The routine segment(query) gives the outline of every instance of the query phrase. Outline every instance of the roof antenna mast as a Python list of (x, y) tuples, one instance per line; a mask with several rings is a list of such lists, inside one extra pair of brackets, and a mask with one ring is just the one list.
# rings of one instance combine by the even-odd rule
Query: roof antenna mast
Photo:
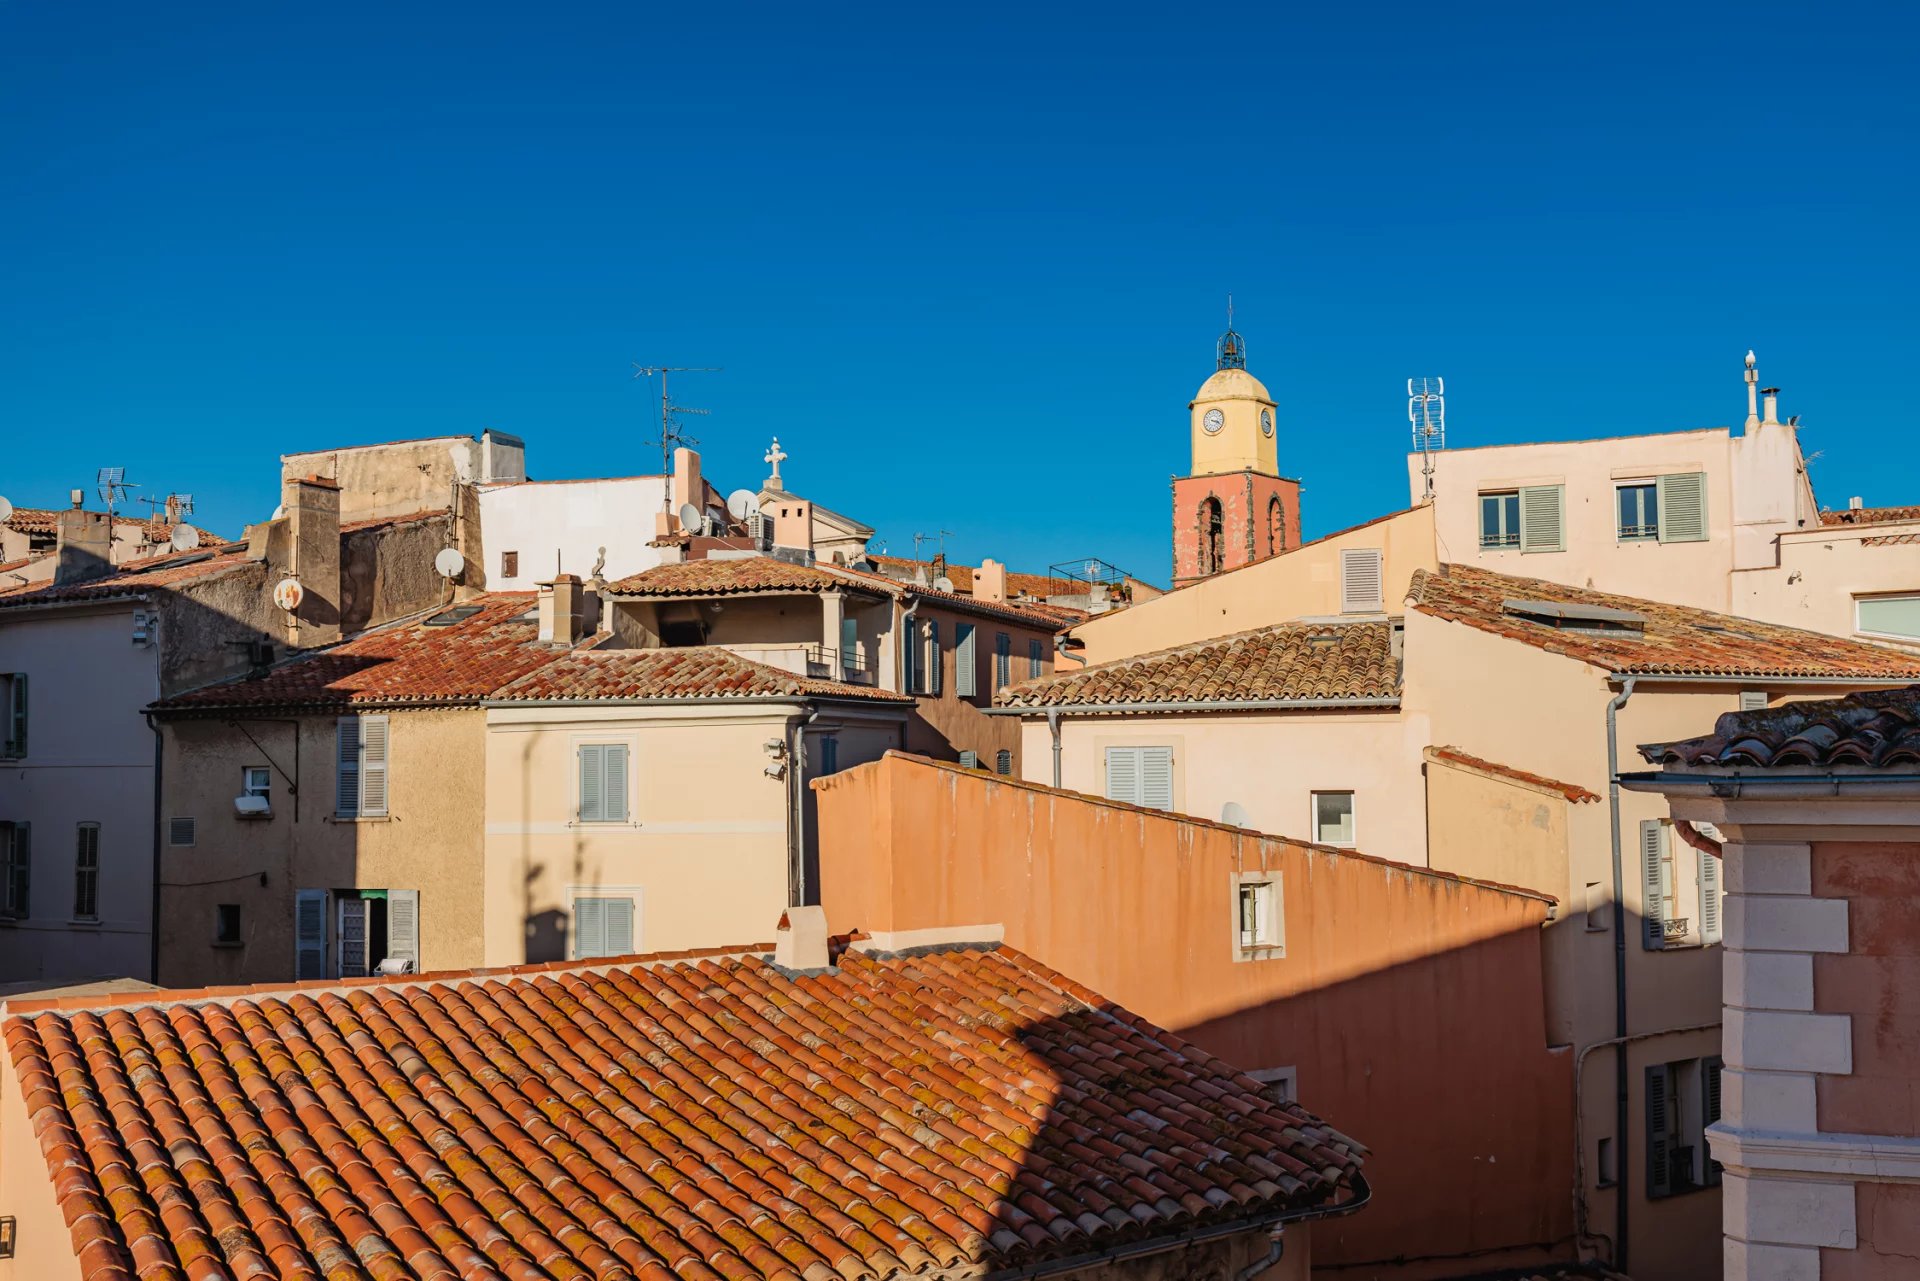
[(1445, 449), (1445, 419), (1444, 378), (1411, 378), (1407, 380), (1408, 404), (1408, 418), (1412, 428), (1413, 450), (1421, 455), (1424, 487), (1423, 502), (1434, 498), (1434, 454)]
[[(669, 397), (668, 374), (679, 372), (720, 372), (722, 367), (676, 367), (646, 366), (633, 362), (634, 379), (660, 376), (660, 432), (658, 440), (645, 442), (660, 448), (663, 460), (661, 472), (663, 478), (671, 476), (673, 451), (679, 447), (696, 445), (700, 442), (684, 433), (679, 415), (707, 416), (711, 410), (676, 405)], [(663, 486), (663, 511), (672, 512), (671, 484)]]

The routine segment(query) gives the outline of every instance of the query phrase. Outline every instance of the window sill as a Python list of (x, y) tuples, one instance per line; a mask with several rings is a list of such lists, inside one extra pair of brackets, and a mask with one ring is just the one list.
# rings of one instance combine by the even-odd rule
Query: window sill
[(638, 831), (643, 824), (635, 820), (613, 821), (593, 821), (571, 820), (568, 824), (569, 828), (582, 831)]
[(70, 928), (97, 929), (103, 924), (98, 917), (84, 918), (69, 918), (66, 923)]
[(1280, 959), (1285, 958), (1285, 949), (1283, 945), (1268, 946), (1238, 949), (1235, 958), (1236, 962), (1249, 962)]
[(214, 949), (223, 950), (235, 950), (245, 948), (245, 942), (236, 940), (215, 940), (210, 944)]
[(348, 816), (332, 815), (326, 817), (324, 821), (328, 823), (343, 824), (374, 823), (384, 823), (393, 821), (393, 816), (389, 815), (371, 816)]

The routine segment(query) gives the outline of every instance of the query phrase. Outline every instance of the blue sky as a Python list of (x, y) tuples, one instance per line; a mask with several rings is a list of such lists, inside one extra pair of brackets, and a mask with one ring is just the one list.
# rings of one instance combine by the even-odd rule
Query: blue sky
[(1906, 58), (1916, 19), (1888, 6), (1040, 6), (176, 5), (9, 3), (0, 18), (0, 494), (45, 505), (113, 463), (154, 492), (195, 492), (201, 521), (225, 533), (270, 512), (280, 452), (495, 426), (524, 435), (537, 477), (655, 471), (648, 387), (630, 380), (630, 361), (726, 367), (681, 384), (718, 484), (757, 484), (769, 436), (780, 435), (793, 488), (876, 525), (891, 551), (910, 550), (915, 530), (951, 529), (954, 557), (997, 555), (1025, 568), (1098, 554), (1152, 580), (1167, 577), (1168, 477), (1186, 470), (1186, 402), (1208, 371), (1229, 290), (1257, 372), (1280, 400), (1282, 469), (1303, 478), (1310, 537), (1406, 503), (1404, 379), (1444, 374), (1455, 445), (1737, 423), (1744, 411), (1739, 359), (1750, 345), (1803, 424), (1822, 501), (1920, 502), (1912, 422), (1920, 255), (1913, 232), (1919, 107)]

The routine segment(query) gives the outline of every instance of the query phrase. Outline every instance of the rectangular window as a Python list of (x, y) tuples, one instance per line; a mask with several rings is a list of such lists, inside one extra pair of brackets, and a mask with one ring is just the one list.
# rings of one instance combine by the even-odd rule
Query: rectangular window
[(994, 658), (994, 686), (996, 690), (1004, 688), (1011, 683), (1011, 638), (1009, 634), (1002, 632), (996, 634)]
[(96, 822), (83, 822), (76, 827), (76, 841), (74, 918), (78, 920), (94, 920), (98, 918), (98, 890), (100, 825)]
[(301, 889), (295, 894), (296, 978), (317, 979), (364, 976), (374, 973), (416, 973), (420, 954), (420, 922), (419, 891), (411, 889), (360, 888), (335, 890)]
[(0, 822), (0, 916), (13, 919), (26, 919), (30, 914), (31, 847), (29, 822)]
[(995, 774), (1009, 778), (1012, 774), (1012, 755), (1010, 750), (1002, 749), (996, 752), (995, 765)]
[(1265, 1087), (1264, 1093), (1279, 1103), (1292, 1103), (1298, 1101), (1298, 1068), (1293, 1066), (1252, 1070), (1246, 1074)]
[(820, 760), (819, 776), (835, 774), (839, 769), (839, 742), (836, 735), (825, 735), (818, 740)]
[(389, 722), (386, 716), (343, 716), (337, 720), (336, 815), (340, 817), (382, 817), (388, 815), (388, 760)]
[(1565, 550), (1564, 529), (1564, 485), (1548, 485), (1525, 487), (1518, 491), (1520, 511), (1520, 549), (1523, 553), (1558, 552)]
[(267, 767), (243, 767), (242, 795), (264, 799), (269, 798), (271, 791), (271, 769)]
[(501, 573), (503, 578), (518, 578), (518, 551), (503, 551), (501, 558)]
[(241, 907), (237, 904), (217, 904), (216, 909), (216, 928), (214, 941), (216, 945), (233, 946), (241, 944)]
[(1247, 959), (1273, 955), (1283, 947), (1283, 921), (1279, 879), (1268, 875), (1253, 875), (1237, 880), (1235, 887), (1235, 916), (1237, 957)]
[(1920, 593), (1856, 598), (1856, 631), (1866, 634), (1905, 640), (1920, 640)]
[(1355, 844), (1354, 792), (1349, 791), (1312, 792), (1315, 839), (1321, 844), (1351, 846)]
[(958, 764), (964, 769), (978, 769), (979, 761), (977, 752), (970, 750), (964, 750), (959, 753)]
[(1341, 590), (1341, 608), (1343, 613), (1378, 613), (1383, 607), (1383, 553), (1379, 548), (1344, 549), (1340, 556)]
[(906, 693), (919, 694), (924, 692), (921, 623), (917, 620), (907, 620), (905, 632), (902, 637), (903, 689)]
[(15, 759), (26, 757), (28, 748), (28, 679), (25, 673), (0, 674), (0, 758)]
[(1480, 494), (1481, 521), (1480, 530), (1480, 546), (1484, 549), (1518, 548), (1520, 544), (1520, 500), (1518, 491)]
[(177, 816), (169, 819), (169, 845), (173, 847), (192, 847), (196, 844), (197, 834), (196, 820), (190, 816)]
[(1142, 746), (1138, 747), (1111, 747), (1106, 750), (1106, 797), (1110, 799), (1153, 809), (1168, 810), (1173, 809), (1172, 748), (1163, 746)]
[(627, 744), (581, 744), (578, 749), (578, 821), (582, 823), (625, 823), (630, 821), (628, 800), (629, 750)]
[(1044, 644), (1039, 638), (1029, 638), (1028, 651), (1028, 679), (1039, 679), (1043, 676), (1044, 656)]
[(975, 649), (975, 628), (971, 623), (956, 623), (955, 652), (955, 693), (960, 698), (977, 697), (978, 676)]
[(636, 928), (638, 891), (625, 894), (592, 893), (575, 895), (572, 900), (572, 921), (570, 952), (572, 959), (633, 955), (639, 948)]
[(1659, 537), (1657, 485), (1652, 481), (1617, 485), (1617, 536), (1620, 541), (1652, 541)]
[(1717, 1055), (1703, 1058), (1649, 1065), (1645, 1070), (1645, 1112), (1648, 1197), (1658, 1199), (1719, 1185), (1721, 1168), (1712, 1160), (1704, 1131), (1719, 1120), (1722, 1061)]

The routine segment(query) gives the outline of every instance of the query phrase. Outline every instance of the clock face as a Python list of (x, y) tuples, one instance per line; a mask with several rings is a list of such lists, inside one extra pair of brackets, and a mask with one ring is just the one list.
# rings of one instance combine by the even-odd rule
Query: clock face
[(1203, 419), (1204, 429), (1210, 434), (1219, 432), (1224, 424), (1224, 415), (1218, 408), (1208, 410)]
[(1264, 434), (1269, 437), (1273, 436), (1274, 430), (1273, 419), (1271, 410), (1263, 408), (1261, 412), (1261, 427)]

